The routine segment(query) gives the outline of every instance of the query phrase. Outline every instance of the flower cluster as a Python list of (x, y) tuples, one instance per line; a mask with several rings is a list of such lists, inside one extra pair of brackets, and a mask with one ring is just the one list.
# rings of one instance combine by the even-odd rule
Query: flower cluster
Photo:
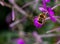
[[(46, 3), (49, 3), (51, 1), (49, 0), (42, 0), (43, 5), (43, 9), (45, 10), (42, 11), (48, 12), (49, 15), (51, 20), (54, 22), (56, 22), (56, 18), (54, 16), (54, 11), (50, 8), (52, 7), (48, 7), (47, 8)], [(39, 11), (41, 9), (39, 6)]]
[[(41, 12), (48, 13), (48, 14), (50, 18), (53, 22), (56, 22), (56, 18), (54, 16), (54, 11), (50, 8), (52, 7), (47, 7), (47, 5), (45, 4), (50, 3), (50, 0), (42, 0), (42, 2), (43, 6), (41, 7), (39, 7), (39, 9)], [(39, 24), (37, 18), (34, 18), (34, 25), (38, 28), (42, 27), (43, 24)]]

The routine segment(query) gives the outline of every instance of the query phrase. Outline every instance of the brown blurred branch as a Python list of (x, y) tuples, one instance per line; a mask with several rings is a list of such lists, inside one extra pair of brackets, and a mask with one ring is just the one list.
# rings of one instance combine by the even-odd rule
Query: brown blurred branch
[(60, 36), (60, 34), (55, 34), (51, 33), (53, 34), (47, 34), (39, 35), (39, 36), (44, 38), (45, 37), (51, 37)]
[(30, 5), (35, 3), (35, 1), (30, 1), (32, 2), (29, 2), (22, 6), (22, 8), (24, 8)]
[(12, 4), (11, 6), (10, 4), (3, 1), (0, 1), (0, 3), (2, 6), (6, 6), (7, 7), (12, 8)]
[(56, 5), (51, 8), (52, 10), (59, 6), (60, 6), (60, 4), (58, 4)]
[(17, 11), (26, 16), (27, 16), (27, 13), (20, 7), (15, 3), (11, 3), (12, 5), (9, 4), (5, 2), (1, 1), (0, 2), (2, 3), (0, 3), (3, 7), (4, 6), (11, 8), (14, 7)]

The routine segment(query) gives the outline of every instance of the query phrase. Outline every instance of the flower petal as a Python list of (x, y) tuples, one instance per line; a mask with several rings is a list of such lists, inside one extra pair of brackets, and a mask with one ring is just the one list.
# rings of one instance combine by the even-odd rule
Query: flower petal
[(34, 26), (35, 24), (36, 28), (41, 28), (42, 26), (43, 25), (38, 22), (38, 18), (36, 17), (35, 16), (33, 23), (34, 21)]
[(51, 1), (49, 0), (45, 0), (46, 3), (49, 3)]
[(48, 15), (49, 13), (50, 19), (54, 22), (56, 22), (56, 18), (54, 16), (54, 11), (52, 11), (52, 10), (49, 6), (47, 9), (48, 11)]
[(46, 10), (46, 7), (47, 9), (46, 4), (45, 0), (42, 0), (43, 6)]
[(42, 8), (44, 7), (39, 7), (39, 10), (43, 12), (46, 12), (46, 9)]

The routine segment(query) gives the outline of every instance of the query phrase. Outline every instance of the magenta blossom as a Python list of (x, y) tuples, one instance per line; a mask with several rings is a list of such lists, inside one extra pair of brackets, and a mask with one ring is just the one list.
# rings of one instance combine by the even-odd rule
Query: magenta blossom
[(46, 3), (50, 2), (50, 0), (42, 0), (43, 7), (46, 9), (47, 8)]
[(17, 44), (25, 44), (25, 40), (21, 38), (18, 38), (17, 40)]
[(46, 8), (46, 4), (45, 0), (42, 0), (43, 8), (46, 9), (47, 7)]
[(50, 18), (53, 22), (56, 22), (56, 18), (54, 16), (54, 12), (51, 8), (46, 6), (46, 2), (50, 2), (50, 0), (42, 0), (43, 7), (39, 7), (39, 10), (43, 12), (48, 12), (48, 14)]
[(56, 22), (56, 18), (54, 16), (54, 11), (49, 7), (48, 6), (47, 10), (51, 20), (54, 22)]
[(49, 3), (51, 1), (49, 0), (45, 0), (46, 3)]
[(39, 10), (43, 12), (44, 12), (48, 11), (43, 7), (39, 7)]
[(48, 14), (50, 18), (53, 22), (56, 22), (56, 17), (55, 19), (54, 15), (55, 17), (54, 12), (51, 8), (52, 7), (47, 7), (45, 10), (43, 7), (39, 7), (39, 10), (43, 12), (48, 12)]
[(37, 27), (35, 28), (41, 28), (43, 24), (41, 24), (38, 22), (38, 18), (37, 15), (34, 19), (34, 21), (33, 21), (35, 26)]

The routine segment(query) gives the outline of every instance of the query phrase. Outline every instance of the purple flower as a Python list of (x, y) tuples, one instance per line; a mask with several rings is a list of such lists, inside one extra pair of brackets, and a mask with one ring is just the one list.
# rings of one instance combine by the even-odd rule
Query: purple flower
[(46, 3), (51, 1), (49, 0), (42, 0), (43, 8), (47, 9)]
[(45, 0), (46, 3), (49, 3), (51, 1), (49, 0)]
[(43, 12), (48, 12), (48, 14), (50, 18), (53, 22), (56, 22), (56, 18), (54, 16), (54, 11), (50, 8), (52, 7), (47, 7), (45, 10), (43, 7), (39, 7), (39, 10)]
[(44, 7), (39, 7), (39, 11), (40, 10), (43, 12), (48, 12), (50, 19), (54, 22), (56, 22), (56, 18), (54, 16), (54, 12), (51, 8), (46, 6), (46, 2), (50, 2), (50, 0), (42, 0), (43, 6)]
[(42, 2), (44, 9), (48, 8), (46, 7), (46, 3), (45, 0), (42, 0)]
[(25, 40), (21, 38), (18, 38), (17, 40), (17, 44), (25, 44)]
[(33, 21), (35, 26), (37, 27), (35, 28), (41, 28), (43, 24), (41, 24), (38, 22), (38, 18), (37, 15), (34, 19), (34, 21)]
[(48, 6), (47, 10), (51, 20), (54, 22), (56, 22), (56, 18), (54, 16), (54, 11), (49, 7)]

